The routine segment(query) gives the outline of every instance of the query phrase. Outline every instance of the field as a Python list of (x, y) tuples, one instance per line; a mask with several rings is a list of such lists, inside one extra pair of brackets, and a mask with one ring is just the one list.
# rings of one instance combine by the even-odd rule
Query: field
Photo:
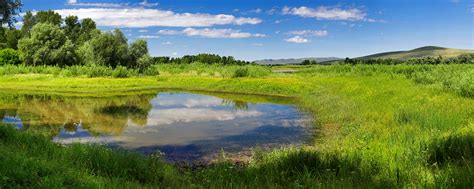
[[(34, 133), (18, 132), (8, 127), (0, 127), (0, 151), (1, 155), (0, 187), (40, 187), (44, 188), (67, 187), (123, 187), (250, 188), (315, 188), (319, 187), (386, 188), (416, 187), (439, 188), (472, 188), (474, 184), (474, 115), (474, 65), (349, 65), (277, 67), (273, 69), (293, 69), (295, 73), (272, 73), (269, 67), (207, 66), (199, 64), (175, 66), (159, 65), (155, 68), (160, 75), (139, 76), (132, 74), (124, 78), (114, 78), (113, 73), (94, 77), (83, 74), (70, 74), (63, 70), (55, 71), (1, 72), (2, 69), (30, 69), (34, 68), (0, 67), (0, 90), (8, 92), (35, 94), (52, 94), (72, 96), (109, 96), (141, 93), (138, 91), (168, 88), (175, 89), (272, 95), (296, 97), (299, 107), (312, 113), (317, 132), (313, 144), (301, 149), (282, 149), (267, 153), (255, 150), (252, 161), (244, 166), (227, 162), (224, 154), (220, 163), (211, 166), (191, 169), (178, 168), (164, 162), (158, 157), (146, 157), (131, 153), (108, 150), (102, 147), (78, 145), (67, 147), (54, 144), (44, 137)], [(55, 70), (53, 66), (43, 70)]]

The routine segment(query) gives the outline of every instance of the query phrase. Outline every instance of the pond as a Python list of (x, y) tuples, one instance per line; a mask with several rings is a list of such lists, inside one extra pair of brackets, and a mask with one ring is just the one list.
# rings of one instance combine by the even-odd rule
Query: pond
[(269, 149), (301, 145), (310, 140), (312, 135), (309, 116), (293, 105), (293, 99), (285, 98), (216, 93), (176, 92), (163, 91), (157, 93), (126, 96), (102, 97), (73, 97), (40, 95), (0, 94), (0, 117), (5, 124), (10, 124), (19, 129), (46, 134), (55, 142), (67, 145), (73, 143), (95, 143), (145, 154), (152, 154), (157, 153), (164, 154), (165, 158), (172, 161), (213, 159), (223, 152), (237, 156), (247, 156), (253, 148)]

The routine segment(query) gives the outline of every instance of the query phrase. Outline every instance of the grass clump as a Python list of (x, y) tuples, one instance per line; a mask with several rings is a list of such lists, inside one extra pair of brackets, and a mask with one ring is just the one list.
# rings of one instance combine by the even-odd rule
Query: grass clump
[(11, 187), (24, 188), (52, 188), (63, 187), (76, 188), (133, 187), (150, 185), (164, 187), (171, 187), (178, 184), (182, 187), (186, 181), (177, 176), (177, 173), (173, 167), (163, 162), (160, 157), (145, 157), (141, 155), (128, 152), (111, 150), (100, 146), (78, 145), (74, 145), (67, 147), (52, 143), (49, 139), (35, 134), (24, 132), (19, 132), (8, 126), (0, 126), (0, 166), (0, 188), (7, 188)]

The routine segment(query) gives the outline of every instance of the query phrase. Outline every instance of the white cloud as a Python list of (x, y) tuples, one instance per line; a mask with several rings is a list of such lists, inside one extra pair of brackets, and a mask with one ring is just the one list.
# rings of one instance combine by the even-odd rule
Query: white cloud
[(278, 10), (275, 8), (273, 8), (265, 12), (268, 14), (271, 15), (275, 14)]
[(181, 31), (171, 30), (161, 30), (157, 33), (167, 35), (177, 35), (196, 36), (208, 38), (242, 38), (261, 37), (266, 37), (266, 35), (264, 34), (260, 34), (258, 33), (254, 34), (246, 32), (241, 32), (240, 30), (226, 29), (213, 29), (209, 28), (199, 29), (191, 28), (187, 28)]
[(141, 35), (137, 38), (150, 39), (155, 39), (160, 38), (160, 36), (152, 35)]
[(296, 31), (291, 31), (287, 34), (302, 36), (314, 36), (321, 37), (329, 35), (327, 34), (329, 33), (325, 30), (300, 30)]
[(172, 42), (168, 41), (167, 42), (163, 42), (162, 45), (172, 45)]
[(261, 43), (254, 43), (251, 45), (256, 46), (263, 46), (263, 44)]
[(173, 52), (172, 55), (176, 56), (177, 54), (178, 56), (178, 52)]
[(75, 6), (92, 7), (101, 7), (114, 8), (125, 7), (129, 5), (129, 3), (79, 3), (78, 0), (68, 0), (67, 3), (68, 5)]
[(309, 41), (309, 40), (304, 38), (300, 36), (294, 36), (294, 37), (286, 39), (285, 40), (286, 42), (295, 43), (308, 43)]
[(166, 30), (160, 30), (159, 29), (158, 34), (167, 35), (175, 35), (180, 34), (180, 32), (175, 30), (170, 30), (164, 29)]
[(148, 30), (138, 30), (139, 33), (144, 33), (148, 32)]
[(261, 13), (263, 10), (259, 8), (252, 10), (249, 12), (256, 13)]
[(295, 15), (303, 17), (314, 18), (324, 20), (348, 20), (352, 21), (361, 20), (366, 20), (366, 13), (358, 8), (343, 9), (335, 7), (328, 7), (322, 6), (315, 8), (311, 8), (303, 6), (301, 7), (294, 7), (296, 8), (284, 7), (282, 10), (283, 14), (288, 14)]
[(265, 37), (265, 35), (263, 34), (253, 34), (246, 32), (240, 32), (239, 30), (227, 29), (211, 29), (207, 28), (201, 29), (187, 28), (182, 31), (182, 33), (188, 36), (197, 36), (209, 38), (240, 38), (261, 37)]
[(217, 25), (227, 25), (231, 24), (236, 25), (252, 24), (253, 25), (261, 23), (262, 19), (254, 18), (236, 17), (232, 15), (220, 14), (212, 15), (214, 14), (200, 13), (176, 13), (172, 11), (167, 11), (155, 9), (139, 8), (81, 8), (77, 9), (64, 9), (54, 10), (62, 16), (77, 15), (80, 19), (89, 18), (94, 19), (99, 26), (122, 27), (140, 28), (157, 26), (180, 27), (205, 27)]
[(152, 7), (157, 6), (160, 4), (158, 3), (149, 3), (147, 2), (149, 1), (145, 0), (142, 2), (138, 4), (144, 7)]

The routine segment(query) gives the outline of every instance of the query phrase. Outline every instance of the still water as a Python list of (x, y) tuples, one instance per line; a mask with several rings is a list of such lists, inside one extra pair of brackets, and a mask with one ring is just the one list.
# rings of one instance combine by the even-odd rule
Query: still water
[(212, 93), (168, 92), (127, 96), (105, 97), (73, 97), (38, 95), (0, 94), (0, 117), (3, 123), (10, 124), (21, 130), (45, 133), (55, 142), (64, 144), (79, 143), (98, 143), (114, 148), (119, 148), (147, 154), (159, 153), (164, 155), (169, 160), (196, 160), (206, 157), (214, 156), (222, 151), (229, 153), (240, 153), (256, 147), (263, 148), (277, 148), (290, 145), (300, 145), (311, 139), (311, 135), (308, 117), (295, 106), (291, 105), (292, 99), (270, 97)]

